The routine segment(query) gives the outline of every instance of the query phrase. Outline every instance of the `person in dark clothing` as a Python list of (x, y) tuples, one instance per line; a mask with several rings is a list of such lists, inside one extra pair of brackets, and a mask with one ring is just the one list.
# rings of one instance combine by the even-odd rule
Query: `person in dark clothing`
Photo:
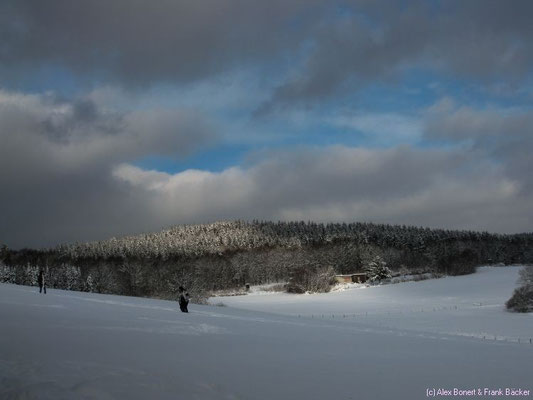
[(186, 292), (184, 296), (184, 312), (188, 313), (188, 305), (190, 300), (190, 296), (188, 292)]
[(44, 294), (46, 294), (46, 285), (44, 273), (42, 270), (40, 270), (38, 278), (39, 289), (39, 293), (42, 293), (44, 288)]
[(179, 288), (179, 302), (180, 310), (183, 312), (188, 313), (188, 305), (190, 297), (189, 298), (189, 293), (185, 292), (185, 290), (181, 285)]

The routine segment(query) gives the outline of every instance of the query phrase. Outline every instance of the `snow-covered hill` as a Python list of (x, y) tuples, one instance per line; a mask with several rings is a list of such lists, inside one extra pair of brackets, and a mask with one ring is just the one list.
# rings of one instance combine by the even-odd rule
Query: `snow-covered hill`
[[(190, 314), (182, 314), (174, 302), (53, 290), (41, 296), (35, 288), (2, 284), (0, 290), (0, 399), (391, 399), (423, 399), (428, 389), (517, 388), (532, 390), (533, 347), (522, 334), (533, 331), (533, 317), (504, 312), (502, 301), (509, 297), (516, 275), (515, 269), (483, 269), (476, 275), (309, 296), (263, 295), (237, 297), (222, 300), (231, 307), (202, 306), (192, 305)], [(462, 325), (472, 318), (491, 322), (486, 330), (500, 328), (501, 339), (522, 335), (521, 343), (457, 335), (454, 330), (474, 331), (472, 326)], [(335, 318), (318, 317), (319, 312), (333, 314)], [(357, 317), (343, 317), (350, 312)], [(501, 292), (500, 283), (507, 293)]]

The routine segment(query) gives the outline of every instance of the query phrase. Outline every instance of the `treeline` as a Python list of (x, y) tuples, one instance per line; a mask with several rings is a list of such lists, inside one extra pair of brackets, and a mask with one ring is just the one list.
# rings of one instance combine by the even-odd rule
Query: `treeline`
[(246, 283), (255, 284), (287, 280), (300, 270), (312, 274), (330, 267), (337, 273), (343, 274), (362, 271), (376, 256), (380, 256), (391, 270), (399, 272), (433, 272), (451, 275), (472, 273), (477, 265), (501, 263), (506, 264), (533, 263), (533, 234), (505, 235), (468, 231), (456, 231), (366, 223), (335, 223), (293, 222), (236, 221), (197, 225), (180, 225), (155, 233), (137, 235), (94, 242), (63, 245), (53, 249), (36, 250), (32, 249), (11, 250), (4, 246), (0, 251), (0, 281), (28, 285), (35, 284), (39, 269), (45, 270), (49, 287), (86, 291), (175, 299), (179, 285), (186, 286), (197, 300), (210, 291), (240, 287)]

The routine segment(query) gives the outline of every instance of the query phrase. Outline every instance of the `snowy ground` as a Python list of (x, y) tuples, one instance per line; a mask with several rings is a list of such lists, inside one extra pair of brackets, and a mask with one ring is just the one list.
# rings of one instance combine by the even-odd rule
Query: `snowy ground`
[[(423, 399), (428, 389), (519, 388), (532, 391), (533, 346), (525, 339), (533, 334), (533, 316), (506, 313), (502, 307), (515, 285), (517, 268), (482, 269), (477, 275), (346, 291), (322, 295), (293, 296), (278, 294), (240, 296), (221, 299), (228, 307), (201, 306), (191, 305), (191, 314), (182, 314), (173, 302), (52, 290), (46, 295), (39, 295), (35, 288), (0, 284), (0, 399), (354, 399)], [(498, 334), (499, 340), (480, 336)], [(510, 340), (520, 337), (522, 342)]]
[(477, 273), (471, 275), (369, 287), (362, 285), (354, 285), (348, 290), (340, 290), (325, 294), (298, 295), (282, 293), (263, 292), (254, 290), (248, 296), (220, 297), (212, 299), (213, 303), (221, 303), (232, 307), (257, 311), (263, 311), (294, 316), (330, 319), (354, 319), (365, 324), (382, 327), (390, 327), (427, 332), (476, 337), (504, 341), (529, 341), (533, 336), (533, 315), (509, 313), (505, 311), (504, 304), (511, 296), (517, 285), (519, 267), (484, 267), (478, 269)]

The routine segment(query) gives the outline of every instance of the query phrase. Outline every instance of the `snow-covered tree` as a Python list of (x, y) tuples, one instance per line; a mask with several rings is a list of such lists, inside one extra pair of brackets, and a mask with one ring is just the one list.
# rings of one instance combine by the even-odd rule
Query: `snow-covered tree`
[(65, 289), (72, 290), (80, 290), (83, 288), (81, 284), (81, 271), (79, 267), (73, 266), (66, 266), (65, 271)]
[(365, 272), (367, 273), (368, 279), (371, 282), (378, 282), (382, 280), (391, 278), (392, 276), (390, 269), (386, 265), (385, 260), (384, 262), (380, 256), (376, 256), (365, 268)]
[(514, 291), (513, 296), (507, 301), (506, 306), (508, 309), (519, 312), (533, 312), (533, 266), (524, 266), (520, 273), (519, 283), (523, 285)]
[(530, 266), (525, 266), (520, 270), (519, 275), (520, 275), (519, 282), (521, 284), (524, 286), (529, 285), (533, 285), (533, 265), (528, 265)]
[(515, 290), (512, 297), (506, 302), (506, 307), (511, 310), (518, 312), (533, 312), (533, 285), (527, 285), (520, 287)]
[(10, 267), (6, 265), (1, 261), (0, 262), (0, 282), (4, 283), (15, 283), (16, 281), (16, 272), (14, 267)]

